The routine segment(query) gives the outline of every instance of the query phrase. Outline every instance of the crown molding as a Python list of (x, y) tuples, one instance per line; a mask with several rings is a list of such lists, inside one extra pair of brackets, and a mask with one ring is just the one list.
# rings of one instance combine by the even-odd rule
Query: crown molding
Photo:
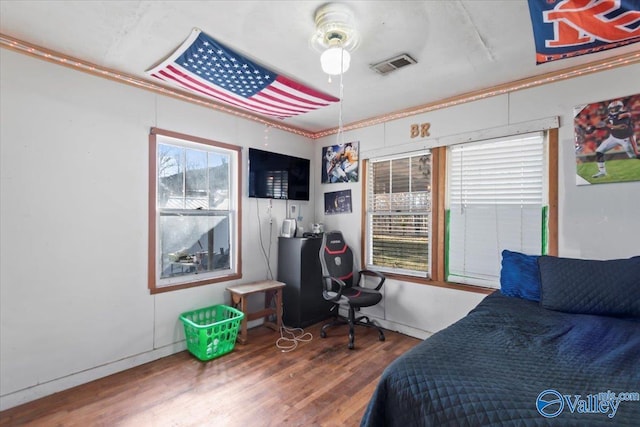
[(203, 97), (197, 96), (183, 90), (162, 85), (151, 81), (116, 70), (100, 66), (93, 63), (26, 42), (4, 34), (0, 32), (0, 46), (18, 52), (50, 62), (111, 80), (175, 98), (246, 119), (258, 122), (272, 128), (279, 129), (313, 139), (314, 133), (300, 128), (273, 121), (231, 106), (213, 101)]
[[(100, 66), (93, 63), (58, 52), (0, 33), (0, 46), (21, 53), (101, 77), (206, 107), (242, 118), (260, 123), (266, 126), (292, 133), (314, 140), (338, 133), (338, 127), (323, 130), (315, 132), (273, 121), (257, 115), (192, 94), (186, 91), (161, 85), (120, 71)], [(535, 87), (598, 72), (638, 63), (640, 63), (640, 51), (629, 53), (564, 69), (479, 90), (386, 114), (346, 124), (342, 127), (343, 131), (349, 131), (425, 113), (436, 110), (521, 90)]]
[[(577, 77), (633, 64), (640, 63), (640, 51), (637, 51), (606, 59), (547, 73), (537, 76), (511, 82), (476, 91), (471, 92), (425, 104), (351, 123), (343, 126), (343, 131), (348, 131), (408, 117), (487, 98), (508, 93), (531, 88)], [(339, 128), (335, 127), (314, 133), (314, 139), (337, 133)]]

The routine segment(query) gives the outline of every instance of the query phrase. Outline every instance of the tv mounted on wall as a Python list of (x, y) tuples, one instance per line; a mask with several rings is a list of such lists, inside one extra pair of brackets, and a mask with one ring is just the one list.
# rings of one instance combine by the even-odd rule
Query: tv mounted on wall
[(310, 164), (310, 160), (253, 148), (249, 148), (249, 197), (258, 198), (301, 200), (309, 200)]

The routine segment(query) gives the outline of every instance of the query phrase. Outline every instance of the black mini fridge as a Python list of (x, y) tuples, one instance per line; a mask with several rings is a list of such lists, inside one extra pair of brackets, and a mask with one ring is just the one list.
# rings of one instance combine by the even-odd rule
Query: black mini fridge
[(319, 253), (322, 242), (322, 237), (279, 237), (278, 246), (278, 263), (277, 280), (286, 284), (283, 294), (283, 321), (285, 326), (302, 328), (321, 321), (331, 316), (330, 308), (334, 305), (324, 299), (322, 293), (322, 276)]

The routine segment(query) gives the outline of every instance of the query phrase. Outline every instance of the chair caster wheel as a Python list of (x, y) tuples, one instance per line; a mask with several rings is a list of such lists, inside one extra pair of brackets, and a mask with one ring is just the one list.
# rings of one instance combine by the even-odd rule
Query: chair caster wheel
[(349, 343), (348, 346), (349, 349), (352, 350), (354, 349), (354, 343)]
[(326, 338), (327, 335), (325, 331), (323, 330), (321, 330), (320, 334), (321, 338)]
[(385, 337), (384, 335), (380, 335), (379, 337), (379, 341), (385, 341)]

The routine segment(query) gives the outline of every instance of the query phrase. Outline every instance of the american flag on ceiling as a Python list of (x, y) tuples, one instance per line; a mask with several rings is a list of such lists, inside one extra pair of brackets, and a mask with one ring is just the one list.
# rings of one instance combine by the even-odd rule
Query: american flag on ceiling
[(536, 63), (540, 64), (552, 61), (606, 50), (634, 43), (640, 42), (640, 0), (528, 0), (536, 48)]
[(147, 72), (151, 76), (196, 93), (247, 110), (264, 115), (284, 119), (324, 107), (338, 101), (338, 98), (322, 93), (267, 69), (259, 65), (213, 39), (198, 29), (194, 29), (187, 40), (167, 59)]

